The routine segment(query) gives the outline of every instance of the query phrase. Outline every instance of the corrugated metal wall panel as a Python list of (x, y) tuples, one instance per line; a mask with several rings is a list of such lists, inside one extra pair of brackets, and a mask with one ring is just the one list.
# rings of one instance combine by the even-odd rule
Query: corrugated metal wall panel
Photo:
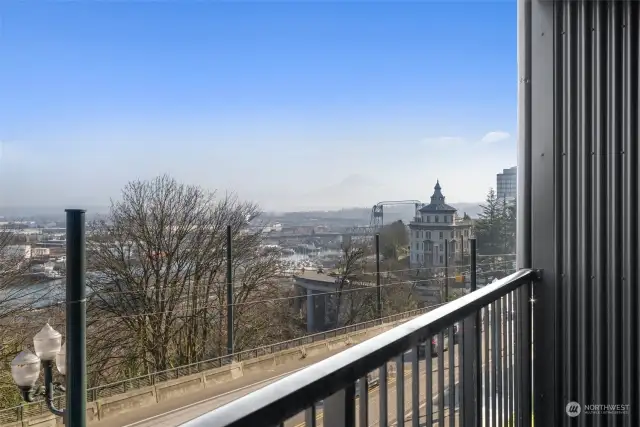
[[(522, 118), (532, 129), (527, 133), (525, 124), (520, 126), (520, 149), (525, 151), (530, 143), (530, 154), (518, 158), (531, 173), (531, 189), (520, 197), (531, 197), (531, 267), (545, 269), (544, 279), (535, 289), (534, 324), (535, 348), (553, 352), (551, 359), (542, 354), (534, 363), (534, 387), (536, 391), (536, 425), (640, 426), (640, 378), (638, 346), (640, 339), (638, 276), (639, 256), (638, 201), (640, 197), (638, 136), (639, 108), (640, 4), (628, 1), (583, 1), (533, 2), (521, 1), (521, 9), (529, 2), (529, 33), (520, 37), (520, 49), (529, 49), (528, 67), (520, 63), (521, 79), (531, 79), (529, 100), (521, 94), (520, 109), (531, 112)], [(584, 413), (572, 419), (565, 412), (566, 404), (572, 400), (584, 405), (630, 405), (630, 415), (597, 415)], [(553, 225), (536, 221), (535, 216), (544, 208), (553, 210)], [(545, 255), (543, 240), (553, 247), (553, 262)], [(555, 344), (538, 344), (545, 336)], [(542, 175), (553, 170), (553, 180)], [(553, 323), (544, 319), (553, 316)], [(546, 193), (550, 199), (540, 199)]]

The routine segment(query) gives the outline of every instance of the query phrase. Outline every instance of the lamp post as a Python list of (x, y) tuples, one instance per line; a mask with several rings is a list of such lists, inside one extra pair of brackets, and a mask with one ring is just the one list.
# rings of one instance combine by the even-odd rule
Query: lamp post
[[(66, 324), (66, 342), (62, 346), (62, 336), (48, 324), (34, 337), (35, 354), (26, 350), (17, 355), (11, 365), (13, 379), (20, 389), (23, 399), (28, 402), (32, 402), (38, 397), (44, 397), (49, 410), (55, 415), (63, 417), (66, 424), (75, 427), (86, 427), (86, 298), (85, 275), (86, 266), (85, 211), (78, 209), (66, 209), (67, 235)], [(66, 392), (66, 410), (60, 410), (53, 405), (53, 395), (55, 391)], [(66, 377), (64, 386), (53, 381), (53, 363), (54, 359), (59, 372)], [(44, 369), (44, 385), (36, 387), (36, 382), (40, 373), (41, 365)], [(67, 346), (69, 351), (67, 358)]]
[[(11, 363), (11, 371), (13, 379), (20, 390), (23, 399), (27, 402), (33, 402), (38, 397), (43, 396), (48, 408), (54, 415), (64, 417), (64, 411), (55, 407), (53, 400), (55, 391), (66, 392), (65, 387), (59, 383), (53, 381), (53, 364), (54, 360), (58, 370), (62, 375), (66, 375), (66, 346), (62, 344), (62, 335), (47, 323), (33, 338), (35, 354), (25, 350), (18, 354)], [(44, 369), (44, 385), (35, 386), (40, 375), (41, 365)]]

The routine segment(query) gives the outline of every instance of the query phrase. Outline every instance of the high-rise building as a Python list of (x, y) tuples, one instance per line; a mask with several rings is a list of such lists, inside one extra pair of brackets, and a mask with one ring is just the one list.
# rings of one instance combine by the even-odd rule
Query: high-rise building
[(508, 169), (504, 169), (502, 173), (497, 174), (496, 193), (498, 198), (502, 199), (515, 200), (517, 196), (517, 167), (515, 166)]

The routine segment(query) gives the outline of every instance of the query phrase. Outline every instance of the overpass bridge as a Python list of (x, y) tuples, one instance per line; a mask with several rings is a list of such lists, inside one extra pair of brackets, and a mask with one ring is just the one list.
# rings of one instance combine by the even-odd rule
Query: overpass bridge
[[(307, 332), (312, 333), (325, 330), (328, 325), (334, 324), (335, 319), (331, 313), (327, 310), (327, 306), (331, 304), (331, 300), (335, 297), (340, 278), (313, 271), (305, 271), (293, 275), (295, 290), (299, 297), (294, 300), (295, 310), (301, 310), (303, 304), (306, 305)], [(377, 286), (375, 282), (358, 281), (357, 286), (361, 288), (374, 288)]]
[(377, 228), (365, 226), (367, 227), (350, 227), (342, 231), (336, 232), (327, 232), (299, 233), (277, 232), (272, 232), (265, 235), (264, 237), (270, 239), (292, 239), (315, 238), (334, 239), (340, 237), (344, 237), (374, 236)]

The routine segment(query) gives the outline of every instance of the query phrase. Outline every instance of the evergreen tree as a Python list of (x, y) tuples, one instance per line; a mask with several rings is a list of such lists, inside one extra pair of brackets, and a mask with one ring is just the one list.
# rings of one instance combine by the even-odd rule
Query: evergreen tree
[(478, 240), (478, 249), (481, 254), (485, 255), (508, 254), (515, 253), (516, 247), (516, 225), (517, 215), (516, 202), (497, 197), (493, 189), (490, 189), (486, 199), (485, 204), (481, 206), (482, 211), (476, 224), (476, 236)]
[(484, 205), (481, 205), (482, 212), (479, 214), (479, 218), (476, 224), (476, 236), (478, 243), (478, 250), (481, 254), (488, 255), (500, 254), (504, 252), (505, 234), (504, 230), (505, 224), (505, 210), (503, 201), (497, 197), (495, 192), (492, 187), (488, 192)]
[(380, 249), (382, 256), (386, 259), (392, 259), (397, 260), (401, 252), (405, 252), (405, 248), (409, 245), (408, 235), (405, 224), (400, 220), (399, 220), (383, 227), (380, 232)]
[(510, 201), (504, 201), (505, 211), (504, 217), (505, 227), (505, 236), (507, 252), (505, 253), (515, 253), (516, 251), (517, 220), (517, 210), (516, 200)]

